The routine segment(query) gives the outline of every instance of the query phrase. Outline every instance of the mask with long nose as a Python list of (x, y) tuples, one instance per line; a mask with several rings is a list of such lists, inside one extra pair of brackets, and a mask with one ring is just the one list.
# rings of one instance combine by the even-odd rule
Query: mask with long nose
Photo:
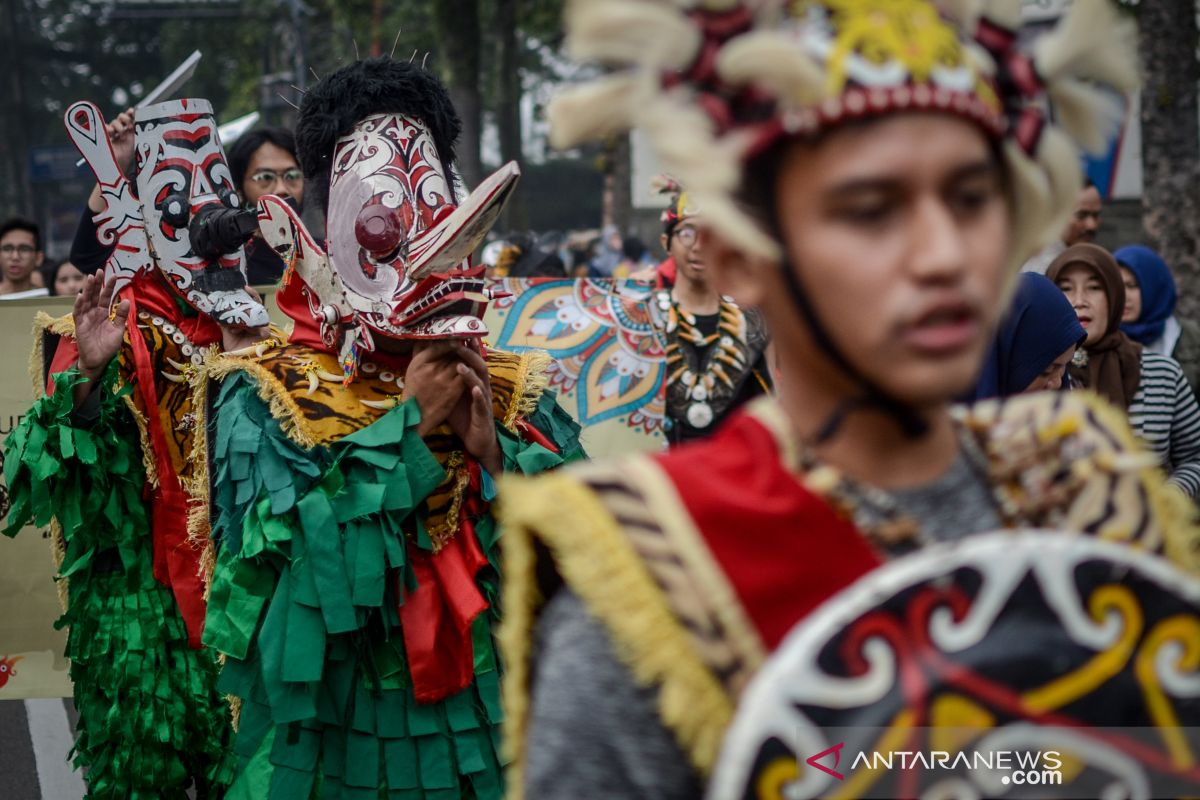
[(488, 331), (482, 320), (489, 298), (481, 267), (472, 264), (472, 255), (491, 228), (520, 177), (516, 163), (508, 163), (482, 183), (461, 204), (456, 202), (452, 175), (440, 159), (430, 130), (423, 121), (397, 113), (376, 113), (363, 118), (335, 142), (332, 155), (327, 214), (327, 251), (320, 248), (288, 205), (272, 195), (259, 200), (259, 224), (266, 241), (291, 265), (301, 284), (293, 287), (288, 276), (279, 306), (303, 328), (315, 321), (322, 346), (336, 351), (352, 365), (358, 352), (376, 349), (376, 339), (419, 340), (484, 337)]
[(268, 324), (265, 308), (247, 292), (244, 249), (234, 244), (225, 252), (208, 256), (198, 253), (193, 245), (194, 220), (218, 210), (239, 208), (240, 202), (220, 143), (210, 104), (203, 100), (180, 100), (139, 108), (135, 115), (138, 196), (142, 206), (147, 241), (158, 267), (173, 288), (193, 307), (222, 323), (251, 326)]
[(172, 290), (190, 306), (220, 323), (252, 327), (268, 324), (267, 310), (246, 291), (245, 261), (240, 239), (210, 255), (200, 255), (193, 245), (194, 234), (215, 211), (232, 212), (239, 203), (221, 146), (209, 102), (195, 99), (167, 102), (138, 109), (135, 115), (136, 189), (117, 164), (100, 110), (86, 100), (71, 105), (64, 118), (70, 137), (97, 177), (105, 207), (95, 218), (99, 242), (114, 249), (106, 265), (107, 278), (119, 290), (158, 269)]
[(422, 121), (398, 114), (384, 113), (367, 116), (337, 142), (333, 156), (328, 209), (328, 259), (341, 280), (350, 303), (369, 327), (386, 337), (405, 339), (481, 337), (487, 332), (481, 320), (487, 303), (482, 266), (472, 266), (471, 255), (492, 225), (519, 177), (514, 163), (493, 174), (462, 206), (457, 205), (451, 176), (439, 158), (430, 131)]

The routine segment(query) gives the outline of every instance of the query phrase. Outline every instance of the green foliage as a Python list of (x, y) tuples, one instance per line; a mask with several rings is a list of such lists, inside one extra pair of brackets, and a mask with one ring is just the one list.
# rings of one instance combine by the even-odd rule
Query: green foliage
[[(500, 93), (497, 60), (501, 32), (495, 26), (497, 0), (302, 0), (307, 13), (293, 13), (300, 0), (231, 0), (227, 3), (165, 3), (149, 14), (146, 5), (110, 0), (0, 0), (0, 86), (6, 101), (0, 112), (0, 136), (6, 144), (0, 156), (0, 218), (19, 211), (44, 221), (58, 209), (82, 204), (91, 184), (87, 172), (66, 183), (33, 184), (29, 176), (29, 149), (43, 145), (69, 146), (61, 115), (71, 103), (83, 99), (94, 101), (108, 118), (137, 101), (195, 49), (204, 57), (185, 90), (187, 96), (209, 98), (221, 123), (258, 109), (266, 122), (290, 124), (294, 112), (279, 95), (294, 103), (301, 88), (342, 65), (373, 52), (423, 60), (447, 82), (461, 84), (472, 77), (462, 71), (464, 47), (473, 49), (478, 65), (476, 80), (484, 114), (494, 118)], [(561, 41), (562, 0), (519, 0), (517, 8), (518, 61), (526, 87), (553, 75), (549, 59)], [(450, 19), (438, 24), (435, 14), (447, 4), (478, 13), (478, 40), (472, 46)], [(298, 45), (301, 41), (305, 69), (296, 74)], [(462, 152), (479, 143), (463, 141)], [(274, 82), (263, 82), (263, 75), (275, 75)]]

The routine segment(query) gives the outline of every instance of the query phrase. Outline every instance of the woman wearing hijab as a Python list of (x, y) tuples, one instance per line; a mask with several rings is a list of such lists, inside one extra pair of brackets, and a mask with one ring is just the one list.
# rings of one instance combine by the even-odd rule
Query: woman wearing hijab
[(1072, 378), (1127, 411), (1132, 429), (1151, 447), (1170, 476), (1170, 482), (1195, 499), (1200, 493), (1200, 407), (1176, 360), (1150, 351), (1121, 331), (1120, 322), (1125, 305), (1124, 286), (1116, 260), (1104, 248), (1091, 244), (1076, 244), (1066, 250), (1051, 265), (1046, 274), (1067, 296), (1087, 334), (1082, 350), (1069, 369)]
[(1065, 377), (1067, 367), (1087, 334), (1079, 321), (1071, 304), (1053, 281), (1038, 273), (1026, 272), (1019, 275), (1015, 292), (1008, 312), (995, 335), (972, 399), (977, 400), (1047, 390), (1067, 388)]
[(1157, 252), (1143, 245), (1130, 245), (1117, 250), (1114, 255), (1120, 269), (1125, 289), (1125, 300), (1121, 329), (1133, 340), (1140, 343), (1151, 352), (1172, 357), (1179, 363), (1193, 391), (1200, 385), (1200, 326), (1189, 320), (1181, 320), (1174, 314), (1177, 300), (1176, 286), (1169, 267)]

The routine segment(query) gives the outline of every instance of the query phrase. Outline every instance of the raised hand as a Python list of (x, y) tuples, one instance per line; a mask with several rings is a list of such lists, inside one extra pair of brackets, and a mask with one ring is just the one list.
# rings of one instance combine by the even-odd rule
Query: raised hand
[(501, 452), (496, 434), (489, 375), (486, 362), (470, 343), (463, 342), (457, 345), (454, 354), (458, 360), (455, 369), (465, 388), (447, 420), (451, 428), (463, 442), (467, 451), (477, 458), (484, 468), (494, 475), (498, 475), (502, 470)]
[(73, 311), (75, 334), (79, 356), (78, 365), (81, 374), (91, 382), (103, 374), (108, 364), (121, 348), (125, 335), (130, 307), (128, 300), (121, 300), (110, 315), (114, 289), (114, 284), (105, 281), (104, 269), (86, 278), (83, 286), (75, 300)]
[(126, 173), (133, 161), (135, 151), (134, 120), (134, 108), (128, 108), (111, 121), (106, 126), (117, 165)]
[[(106, 130), (116, 164), (121, 171), (127, 173), (134, 159), (135, 151), (134, 118), (134, 108), (129, 108), (107, 123)], [(105, 204), (100, 187), (97, 183), (90, 195), (88, 201), (88, 207), (94, 213), (104, 212)]]
[(447, 342), (419, 343), (414, 344), (414, 355), (406, 371), (402, 400), (415, 400), (421, 412), (422, 419), (417, 429), (419, 434), (424, 436), (446, 420), (464, 392), (464, 383), (456, 368), (459, 363), (453, 352), (457, 344)]

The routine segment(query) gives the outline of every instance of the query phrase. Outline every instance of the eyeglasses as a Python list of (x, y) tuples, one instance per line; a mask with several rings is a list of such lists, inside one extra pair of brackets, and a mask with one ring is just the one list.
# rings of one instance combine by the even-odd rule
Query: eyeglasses
[(273, 170), (260, 170), (251, 176), (249, 180), (262, 187), (269, 186), (281, 179), (287, 184), (295, 185), (303, 181), (304, 176), (301, 170), (297, 168), (293, 168), (280, 173)]
[(685, 248), (689, 248), (695, 245), (698, 239), (698, 230), (694, 227), (689, 225), (685, 225), (677, 228), (673, 231), (672, 236), (677, 239)]
[(19, 245), (7, 244), (0, 247), (0, 254), (9, 255), (16, 253), (22, 256), (29, 256), (36, 252), (36, 247), (25, 244)]

